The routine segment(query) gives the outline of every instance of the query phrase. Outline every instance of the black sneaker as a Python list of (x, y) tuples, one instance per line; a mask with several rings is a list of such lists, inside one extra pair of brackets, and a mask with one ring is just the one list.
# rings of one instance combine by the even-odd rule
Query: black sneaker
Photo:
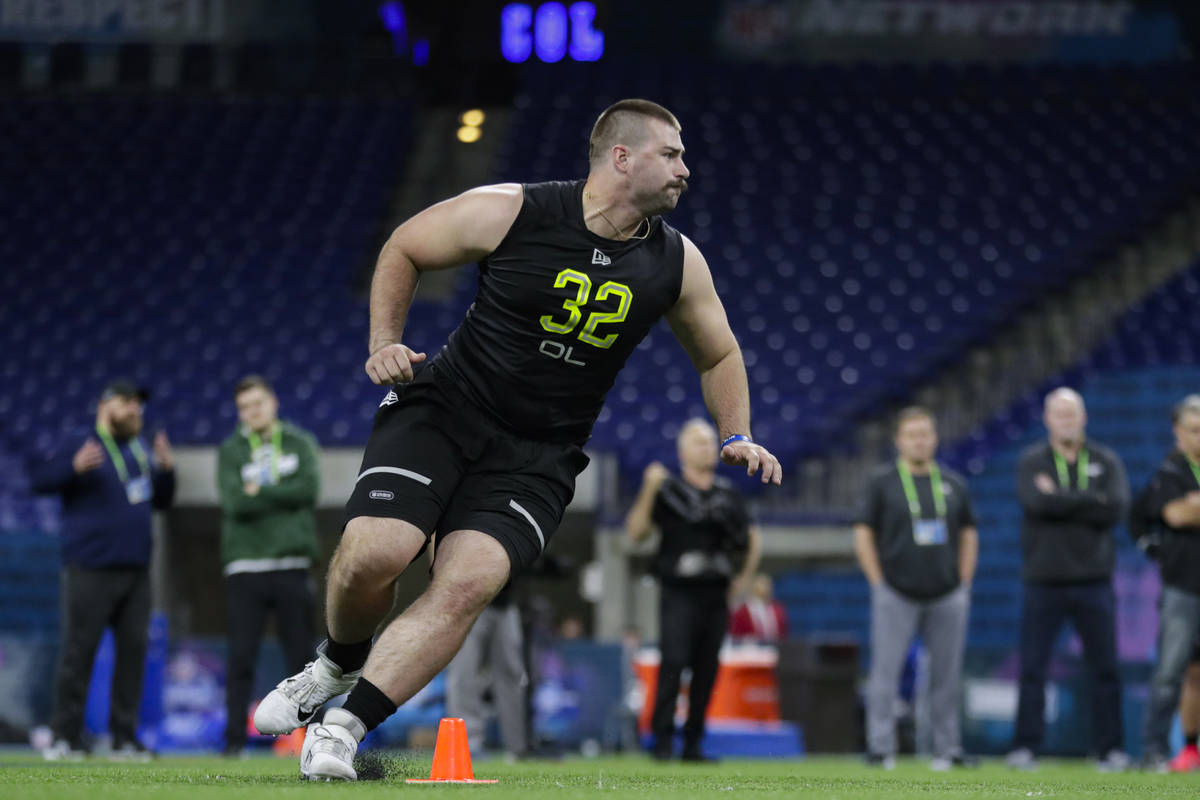
[(980, 762), (978, 758), (974, 756), (959, 753), (948, 757), (936, 757), (931, 760), (930, 766), (933, 771), (948, 771), (952, 769), (969, 768), (977, 768)]
[(1163, 754), (1155, 752), (1149, 752), (1144, 754), (1140, 762), (1139, 766), (1142, 771), (1166, 774), (1169, 770), (1169, 759)]
[(684, 762), (695, 763), (716, 763), (720, 760), (716, 757), (705, 755), (699, 747), (689, 747), (684, 749), (680, 759)]
[(865, 758), (865, 762), (867, 766), (886, 770), (891, 770), (895, 768), (895, 756), (876, 753), (868, 753)]

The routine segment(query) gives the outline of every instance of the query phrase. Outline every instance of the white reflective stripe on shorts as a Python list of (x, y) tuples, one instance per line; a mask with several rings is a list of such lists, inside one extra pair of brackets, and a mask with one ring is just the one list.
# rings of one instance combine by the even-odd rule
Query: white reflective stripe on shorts
[(231, 562), (224, 567), (223, 574), (227, 576), (235, 574), (304, 569), (310, 568), (312, 559), (302, 556), (289, 557), (254, 559), (239, 559)]
[(539, 526), (530, 513), (515, 500), (510, 499), (509, 506), (523, 516), (533, 528), (540, 542), (540, 549), (544, 549), (545, 545), (545, 539), (542, 531)]
[(356, 483), (360, 481), (365, 477), (372, 474), (383, 473), (394, 474), (409, 478), (425, 485), (431, 484), (431, 478), (403, 468), (382, 466), (370, 468), (361, 473), (356, 480)]

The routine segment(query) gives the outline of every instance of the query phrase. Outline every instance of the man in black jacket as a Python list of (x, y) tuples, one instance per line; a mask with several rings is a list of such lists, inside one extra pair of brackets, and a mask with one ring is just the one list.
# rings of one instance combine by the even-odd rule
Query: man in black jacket
[(1115, 557), (1114, 527), (1123, 517), (1130, 499), (1124, 466), (1113, 451), (1085, 437), (1086, 413), (1081, 395), (1065, 386), (1050, 393), (1045, 399), (1044, 418), (1049, 440), (1034, 444), (1023, 453), (1018, 467), (1017, 492), (1024, 513), (1021, 537), (1024, 587), (1020, 633), (1020, 682), (1014, 748), (1007, 758), (1010, 766), (1026, 770), (1036, 766), (1035, 752), (1044, 734), (1044, 691), (1047, 666), (1063, 623), (1069, 619), (1083, 642), (1084, 659), (1091, 673), (1091, 749), (1103, 771), (1125, 769), (1129, 760), (1122, 749), (1121, 692), (1116, 649), (1115, 598), (1112, 582)]
[(676, 704), (684, 669), (691, 668), (687, 719), (684, 726), (682, 760), (692, 762), (709, 761), (702, 750), (706, 713), (719, 668), (719, 653), (727, 625), (730, 581), (745, 585), (758, 566), (761, 539), (742, 494), (715, 473), (720, 449), (716, 430), (706, 421), (693, 418), (682, 427), (677, 440), (681, 474), (674, 478), (659, 461), (647, 466), (641, 489), (626, 519), (626, 531), (633, 543), (643, 540), (657, 527), (662, 535), (652, 567), (660, 581), (660, 663), (652, 725), (655, 740), (652, 755), (662, 761), (673, 755)]
[(1160, 466), (1152, 479), (1147, 504), (1148, 509), (1159, 515), (1167, 530), (1161, 548), (1160, 566), (1163, 586), (1160, 601), (1158, 647), (1158, 663), (1151, 683), (1143, 739), (1143, 765), (1156, 770), (1165, 770), (1170, 725), (1178, 702), (1183, 677), (1192, 653), (1193, 643), (1200, 629), (1200, 395), (1190, 395), (1176, 406), (1172, 414), (1176, 446)]
[(152, 511), (169, 508), (175, 489), (172, 451), (165, 433), (159, 432), (149, 447), (141, 435), (146, 391), (128, 380), (114, 380), (102, 391), (93, 429), (74, 432), (63, 437), (56, 451), (40, 453), (30, 463), (30, 478), (35, 492), (60, 494), (63, 502), (60, 645), (54, 687), (53, 744), (42, 753), (48, 760), (75, 759), (84, 755), (83, 724), (90, 676), (99, 644), (106, 628), (114, 630), (115, 656), (109, 723), (114, 756), (141, 760), (150, 754), (136, 735), (151, 612), (150, 563), (152, 544)]

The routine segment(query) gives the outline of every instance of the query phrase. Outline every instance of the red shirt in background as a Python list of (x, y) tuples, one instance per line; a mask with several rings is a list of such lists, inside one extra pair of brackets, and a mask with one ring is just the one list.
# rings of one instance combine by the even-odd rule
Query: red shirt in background
[(787, 636), (787, 624), (786, 613), (782, 604), (777, 601), (764, 602), (756, 598), (751, 598), (738, 606), (731, 614), (729, 632), (733, 638), (747, 638), (767, 642), (776, 642)]

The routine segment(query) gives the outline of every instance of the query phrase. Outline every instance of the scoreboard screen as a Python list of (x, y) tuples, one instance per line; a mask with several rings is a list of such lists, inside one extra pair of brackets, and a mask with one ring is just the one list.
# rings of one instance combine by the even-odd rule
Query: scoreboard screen
[(599, 60), (604, 52), (604, 34), (595, 28), (597, 8), (593, 2), (581, 1), (568, 4), (559, 2), (527, 3), (508, 3), (500, 12), (500, 53), (505, 60), (514, 63), (524, 63), (532, 58), (545, 63), (555, 63), (565, 59), (586, 62)]
[(608, 0), (528, 0), (522, 3), (503, 0), (461, 0), (455, 3), (427, 3), (397, 0), (388, 0), (377, 5), (379, 20), (392, 37), (396, 54), (409, 59), (417, 65), (448, 58), (461, 63), (465, 61), (520, 64), (529, 63), (598, 62), (605, 54), (606, 36), (602, 25)]

